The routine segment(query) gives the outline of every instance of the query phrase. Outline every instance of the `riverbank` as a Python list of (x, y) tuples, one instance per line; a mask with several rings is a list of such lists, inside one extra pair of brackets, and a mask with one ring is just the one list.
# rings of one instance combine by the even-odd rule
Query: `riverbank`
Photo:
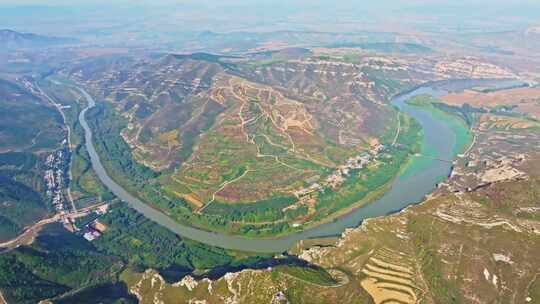
[[(83, 114), (96, 104), (89, 94), (80, 89), (84, 96), (89, 100), (87, 108), (81, 112), (80, 119), (81, 124), (85, 130), (86, 143), (94, 169), (101, 180), (116, 196), (129, 203), (130, 206), (147, 217), (181, 236), (210, 245), (230, 249), (255, 252), (284, 252), (299, 240), (332, 235), (339, 235), (347, 228), (356, 227), (365, 219), (379, 216), (395, 212), (413, 203), (419, 202), (428, 193), (432, 191), (441, 176), (445, 176), (450, 172), (451, 164), (431, 160), (430, 165), (417, 172), (414, 177), (400, 175), (392, 183), (390, 190), (372, 203), (356, 209), (334, 221), (316, 226), (316, 227), (270, 240), (254, 239), (211, 232), (180, 224), (161, 212), (149, 206), (128, 192), (109, 177), (93, 145), (92, 132)], [(393, 101), (399, 108), (417, 120), (425, 131), (425, 142), (428, 147), (433, 146), (439, 158), (452, 158), (455, 142), (452, 128), (443, 121), (439, 121), (434, 117), (405, 104), (405, 100), (414, 96), (434, 91), (429, 88), (421, 88), (410, 93), (396, 97)], [(450, 140), (440, 140), (441, 136)]]
[(456, 137), (456, 143), (452, 152), (455, 155), (465, 152), (471, 144), (473, 140), (473, 135), (470, 127), (466, 121), (456, 115), (442, 110), (433, 104), (441, 101), (430, 95), (419, 95), (408, 100), (407, 104), (418, 107), (432, 114), (437, 119), (445, 121), (453, 130)]
[[(274, 240), (315, 228), (320, 225), (332, 222), (347, 214), (380, 198), (391, 188), (394, 181), (409, 164), (409, 159), (419, 150), (421, 139), (421, 125), (408, 115), (400, 112), (400, 132), (391, 131), (394, 144), (381, 145), (377, 150), (366, 151), (370, 160), (363, 168), (350, 170), (349, 175), (339, 187), (324, 186), (310, 195), (315, 202), (313, 208), (315, 212), (294, 218), (285, 217), (279, 222), (267, 221), (263, 223), (244, 223), (231, 220), (225, 212), (235, 213), (237, 209), (223, 210), (223, 215), (217, 212), (212, 214), (197, 212), (188, 208), (186, 203), (175, 199), (163, 192), (159, 182), (149, 176), (145, 178), (132, 160), (122, 158), (129, 152), (129, 147), (122, 143), (115, 143), (123, 140), (117, 135), (121, 132), (120, 118), (116, 119), (110, 105), (98, 105), (97, 109), (92, 109), (87, 118), (89, 125), (96, 137), (93, 143), (102, 164), (109, 176), (129, 193), (157, 211), (165, 214), (180, 224), (193, 227), (208, 232), (257, 240)], [(272, 202), (271, 208), (284, 208), (280, 202)], [(128, 172), (138, 173), (130, 179)], [(304, 203), (300, 203), (297, 208), (305, 208)], [(138, 181), (147, 181), (137, 186)]]

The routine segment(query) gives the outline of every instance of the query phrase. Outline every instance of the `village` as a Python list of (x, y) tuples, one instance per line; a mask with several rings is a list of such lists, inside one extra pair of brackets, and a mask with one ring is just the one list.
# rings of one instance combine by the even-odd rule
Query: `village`
[(48, 155), (45, 164), (47, 168), (44, 175), (45, 182), (47, 187), (46, 194), (51, 200), (52, 205), (57, 212), (65, 212), (69, 210), (68, 202), (64, 191), (67, 187), (66, 174), (66, 168), (69, 162), (69, 155), (66, 151), (66, 149), (60, 149)]
[(77, 226), (82, 226), (82, 228), (78, 228), (78, 233), (82, 234), (85, 239), (91, 242), (98, 238), (104, 233), (107, 228), (108, 227), (99, 221), (99, 217), (107, 213), (109, 205), (105, 204), (98, 207), (91, 211), (84, 217), (80, 218), (77, 222)]
[[(71, 195), (69, 185), (70, 181), (70, 170), (71, 154), (69, 138), (70, 134), (69, 127), (66, 126), (68, 131), (65, 139), (61, 142), (61, 147), (47, 156), (45, 163), (46, 169), (44, 174), (44, 178), (46, 187), (46, 194), (50, 201), (55, 213), (54, 217), (37, 222), (36, 227), (52, 222), (62, 222), (64, 226), (68, 231), (82, 235), (87, 241), (92, 241), (99, 237), (105, 231), (106, 227), (98, 221), (98, 217), (106, 213), (109, 205), (100, 203), (77, 210), (76, 205)], [(26, 87), (48, 99), (58, 110), (64, 118), (63, 108), (67, 108), (58, 104), (39, 88), (35, 89), (30, 82), (25, 81)], [(26, 232), (32, 232), (32, 227)]]
[[(320, 178), (317, 176), (306, 181), (311, 184), (307, 187), (302, 188), (294, 192), (295, 197), (299, 200), (301, 205), (302, 204), (312, 200), (311, 195), (312, 194), (318, 191), (324, 191), (325, 188), (330, 188), (335, 189), (345, 182), (348, 177), (351, 177), (352, 171), (364, 168), (377, 159), (386, 149), (386, 145), (378, 144), (371, 147), (370, 151), (365, 151), (358, 155), (350, 158), (342, 165), (338, 166), (335, 171), (326, 177), (323, 181), (317, 182), (311, 180)], [(300, 204), (295, 204), (286, 208), (296, 208)]]
[(45, 163), (47, 167), (44, 177), (47, 188), (47, 196), (51, 199), (51, 203), (57, 213), (53, 220), (62, 222), (65, 228), (74, 233), (81, 234), (87, 241), (92, 241), (99, 237), (106, 230), (106, 226), (97, 221), (99, 217), (107, 212), (108, 208), (108, 204), (100, 204), (77, 210), (74, 204), (70, 203), (68, 188), (69, 179), (67, 178), (66, 167), (69, 162), (69, 155), (66, 149), (59, 149), (48, 156)]

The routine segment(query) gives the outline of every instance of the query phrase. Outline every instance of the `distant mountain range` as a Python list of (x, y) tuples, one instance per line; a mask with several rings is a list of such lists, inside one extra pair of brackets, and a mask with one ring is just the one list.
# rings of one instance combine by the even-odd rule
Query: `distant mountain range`
[(535, 26), (537, 27), (530, 27), (525, 30), (525, 34), (527, 35), (532, 34), (540, 35), (540, 26)]
[(20, 48), (39, 47), (55, 45), (75, 43), (79, 40), (72, 38), (56, 37), (40, 35), (31, 33), (23, 33), (7, 29), (2, 29), (0, 32), (0, 49), (15, 49)]
[(402, 53), (428, 53), (433, 51), (432, 49), (426, 46), (420, 44), (412, 43), (399, 43), (389, 42), (367, 43), (341, 42), (328, 45), (329, 48), (358, 48), (386, 53), (393, 53), (397, 52)]

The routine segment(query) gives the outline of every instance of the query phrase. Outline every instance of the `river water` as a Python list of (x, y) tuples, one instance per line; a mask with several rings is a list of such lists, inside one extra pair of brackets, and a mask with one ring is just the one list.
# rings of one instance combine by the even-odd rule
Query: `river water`
[[(274, 239), (252, 239), (207, 231), (180, 224), (159, 211), (150, 207), (134, 196), (130, 194), (108, 176), (92, 143), (92, 133), (85, 118), (86, 111), (95, 106), (95, 101), (87, 92), (78, 88), (88, 101), (88, 106), (79, 114), (79, 120), (85, 132), (86, 146), (90, 156), (92, 165), (98, 177), (117, 197), (126, 202), (133, 208), (147, 217), (181, 236), (210, 245), (231, 249), (263, 253), (284, 252), (299, 240), (327, 236), (338, 235), (348, 228), (356, 227), (365, 219), (387, 215), (399, 211), (412, 204), (422, 201), (426, 194), (432, 192), (438, 182), (447, 177), (451, 170), (451, 163), (432, 159), (425, 159), (419, 163), (414, 156), (406, 168), (393, 182), (389, 191), (378, 199), (343, 216), (329, 223), (323, 224), (307, 230)], [(414, 117), (421, 125), (424, 131), (423, 146), (433, 152), (431, 155), (438, 159), (451, 160), (455, 157), (453, 153), (456, 142), (456, 135), (450, 127), (443, 121), (439, 120), (427, 111), (405, 104), (406, 99), (422, 94), (440, 95), (445, 92), (434, 88), (437, 86), (424, 86), (402, 95), (393, 98), (392, 103), (402, 111)]]

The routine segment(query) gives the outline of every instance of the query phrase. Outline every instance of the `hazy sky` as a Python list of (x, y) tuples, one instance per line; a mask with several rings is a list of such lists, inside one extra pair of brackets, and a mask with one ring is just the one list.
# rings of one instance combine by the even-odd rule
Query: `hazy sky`
[(158, 6), (174, 4), (188, 4), (200, 6), (217, 6), (240, 5), (256, 5), (260, 3), (274, 3), (285, 4), (293, 6), (314, 4), (319, 5), (323, 4), (370, 7), (383, 7), (392, 8), (407, 7), (419, 5), (467, 6), (475, 6), (480, 4), (484, 4), (490, 7), (498, 6), (503, 7), (513, 6), (534, 5), (540, 8), (540, 4), (538, 0), (517, 0), (513, 1), (507, 0), (410, 0), (381, 0), (377, 1), (345, 0), (334, 1), (328, 0), (227, 0), (49, 0), (45, 1), (39, 0), (0, 0), (0, 5), (65, 5), (74, 6), (100, 4), (109, 6), (124, 5), (139, 5)]
[(150, 35), (154, 33), (173, 33), (208, 30), (222, 32), (243, 30), (266, 31), (275, 29), (345, 31), (388, 29), (405, 27), (436, 31), (444, 29), (499, 31), (540, 24), (540, 0), (429, 0), (379, 0), (375, 1), (327, 0), (138, 0), (0, 0), (0, 28), (10, 28), (23, 31), (38, 31), (43, 33), (82, 36), (90, 34), (95, 35), (104, 35), (121, 32), (126, 32)]

